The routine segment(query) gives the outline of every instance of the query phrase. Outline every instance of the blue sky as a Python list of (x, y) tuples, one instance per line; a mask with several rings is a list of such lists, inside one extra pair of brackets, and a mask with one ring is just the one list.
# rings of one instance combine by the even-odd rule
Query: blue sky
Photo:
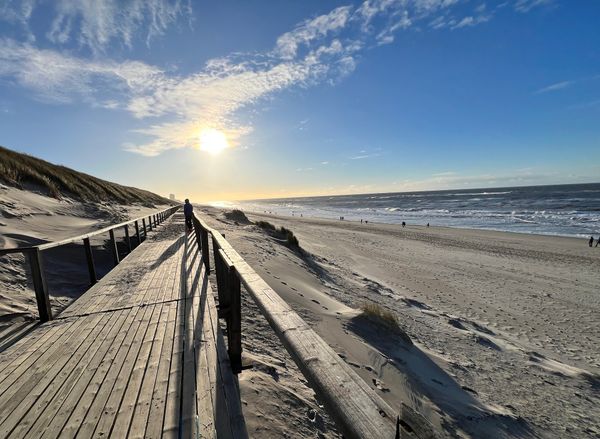
[[(481, 187), (600, 181), (600, 3), (594, 1), (512, 0), (501, 2), (458, 0), (301, 1), (234, 1), (100, 0), (94, 2), (25, 0), (0, 2), (0, 144), (113, 181), (200, 201), (305, 195)], [(200, 133), (208, 129), (224, 132), (231, 147), (217, 155), (208, 154), (199, 143)]]

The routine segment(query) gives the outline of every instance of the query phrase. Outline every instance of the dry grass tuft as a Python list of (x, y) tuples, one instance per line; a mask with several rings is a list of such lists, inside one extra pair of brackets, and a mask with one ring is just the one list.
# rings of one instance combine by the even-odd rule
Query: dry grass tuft
[(399, 330), (400, 328), (398, 321), (395, 315), (390, 311), (385, 309), (378, 304), (371, 302), (366, 302), (361, 305), (361, 309), (364, 315), (377, 322), (383, 324), (388, 327), (392, 329)]

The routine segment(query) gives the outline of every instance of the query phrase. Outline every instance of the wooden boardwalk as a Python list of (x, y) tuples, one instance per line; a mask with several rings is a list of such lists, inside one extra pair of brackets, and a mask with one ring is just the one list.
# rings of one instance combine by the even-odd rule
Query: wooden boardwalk
[(42, 324), (0, 354), (0, 438), (111, 437), (151, 438), (168, 437), (243, 438), (247, 436), (235, 377), (232, 373), (224, 340), (220, 332), (212, 289), (193, 235), (185, 236), (182, 214), (176, 213), (158, 228), (152, 236), (54, 320)]

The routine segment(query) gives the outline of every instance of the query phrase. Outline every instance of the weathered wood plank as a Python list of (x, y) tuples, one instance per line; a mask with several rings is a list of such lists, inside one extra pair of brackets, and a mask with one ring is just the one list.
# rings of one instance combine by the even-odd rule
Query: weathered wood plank
[(38, 419), (47, 419), (55, 415), (49, 408), (53, 400), (64, 393), (66, 389), (70, 389), (88, 365), (88, 360), (93, 358), (102, 346), (102, 342), (106, 339), (106, 335), (119, 320), (119, 314), (105, 315), (105, 320), (99, 323), (90, 335), (74, 354), (70, 357), (58, 374), (55, 370), (49, 370), (45, 378), (50, 383), (43, 389), (44, 381), (40, 381), (36, 386), (11, 414), (12, 423), (5, 422), (0, 427), (0, 437), (8, 437), (9, 433), (16, 437), (23, 436)]
[[(90, 384), (95, 373), (103, 361), (110, 361), (110, 351), (118, 341), (121, 330), (126, 323), (128, 318), (133, 319), (128, 315), (133, 314), (132, 309), (114, 312), (112, 320), (114, 324), (109, 330), (105, 331), (106, 335), (96, 353), (87, 362), (83, 360), (53, 399), (43, 407), (43, 415), (33, 417), (31, 429), (27, 430), (19, 425), (12, 434), (17, 437), (24, 437), (26, 433), (31, 437), (40, 437), (46, 430), (51, 431), (51, 423), (62, 419), (64, 423), (67, 419), (69, 414), (73, 411), (83, 392)], [(36, 403), (33, 409), (36, 410), (41, 403)], [(55, 431), (55, 438), (59, 431)], [(28, 422), (24, 422), (25, 427)]]

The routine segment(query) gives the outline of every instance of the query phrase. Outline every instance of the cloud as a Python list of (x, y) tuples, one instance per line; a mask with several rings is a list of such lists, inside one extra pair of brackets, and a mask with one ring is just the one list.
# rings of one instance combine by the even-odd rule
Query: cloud
[(556, 2), (553, 0), (517, 0), (514, 5), (514, 9), (519, 12), (524, 13), (528, 12), (536, 7), (553, 5)]
[(348, 21), (352, 7), (350, 6), (343, 6), (335, 9), (328, 13), (309, 20), (304, 21), (293, 30), (280, 36), (277, 40), (275, 51), (281, 58), (289, 60), (295, 58), (297, 55), (299, 47), (304, 46), (308, 46), (316, 39), (325, 37), (329, 34), (337, 31), (345, 27)]
[(166, 30), (180, 18), (191, 16), (191, 6), (190, 1), (174, 0), (97, 0), (89, 1), (55, 0), (48, 2), (37, 0), (25, 0), (21, 2), (8, 2), (0, 7), (0, 20), (21, 25), (30, 36), (29, 41), (37, 39), (30, 31), (28, 24), (33, 14), (40, 8), (41, 13), (47, 14), (47, 10), (41, 10), (42, 6), (51, 9), (52, 17), (49, 28), (42, 32), (43, 36), (53, 43), (60, 45), (73, 42), (82, 47), (86, 47), (95, 53), (102, 53), (112, 43), (117, 42), (131, 48), (134, 38), (141, 35), (145, 37), (147, 44), (151, 39), (164, 34)]
[[(323, 83), (335, 83), (354, 71), (361, 56), (367, 49), (392, 42), (396, 33), (424, 24), (428, 27), (457, 29), (482, 23), (492, 17), (482, 5), (461, 7), (459, 11), (453, 10), (460, 0), (366, 0), (357, 7), (349, 6), (338, 7), (325, 14), (304, 21), (275, 40), (272, 48), (262, 53), (236, 54), (209, 60), (201, 70), (187, 74), (137, 61), (114, 61), (105, 57), (106, 48), (117, 43), (131, 47), (137, 34), (144, 33), (147, 40), (164, 33), (169, 26), (189, 12), (189, 4), (183, 1), (153, 0), (128, 0), (126, 8), (120, 0), (103, 0), (84, 2), (59, 0), (51, 3), (54, 16), (45, 37), (57, 47), (74, 41), (81, 47), (91, 49), (95, 56), (89, 58), (77, 57), (74, 52), (37, 48), (32, 41), (19, 42), (9, 39), (0, 39), (0, 76), (30, 91), (36, 99), (46, 102), (65, 103), (80, 102), (114, 111), (126, 112), (145, 126), (132, 131), (132, 139), (122, 146), (127, 150), (148, 156), (155, 156), (170, 149), (196, 147), (199, 130), (207, 126), (225, 131), (234, 145), (254, 128), (241, 118), (241, 110), (256, 105), (280, 92), (294, 88), (304, 88)], [(22, 2), (20, 10), (14, 3), (0, 7), (0, 20), (27, 24), (39, 4), (36, 0)], [(361, 153), (351, 158), (355, 160), (376, 156), (380, 153)]]
[(550, 92), (564, 89), (574, 84), (577, 81), (572, 81), (568, 80), (570, 81), (563, 81), (556, 83), (550, 85), (536, 91), (535, 93), (537, 94)]

